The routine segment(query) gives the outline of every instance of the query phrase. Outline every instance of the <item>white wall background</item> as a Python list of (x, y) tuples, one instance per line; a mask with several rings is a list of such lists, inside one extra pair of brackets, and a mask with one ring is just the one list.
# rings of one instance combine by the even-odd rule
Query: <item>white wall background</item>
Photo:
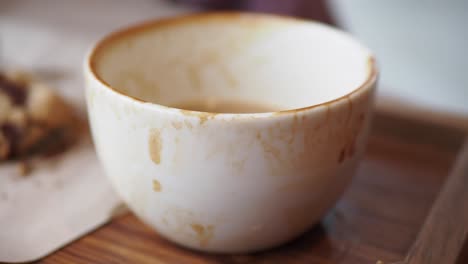
[(387, 96), (396, 98), (407, 103), (433, 111), (442, 111), (460, 114), (468, 116), (468, 0), (424, 0), (418, 1), (396, 0), (387, 1), (381, 0), (329, 0), (330, 6), (335, 17), (339, 20), (340, 24), (356, 35), (376, 53), (381, 69), (381, 82), (379, 94), (380, 98)]

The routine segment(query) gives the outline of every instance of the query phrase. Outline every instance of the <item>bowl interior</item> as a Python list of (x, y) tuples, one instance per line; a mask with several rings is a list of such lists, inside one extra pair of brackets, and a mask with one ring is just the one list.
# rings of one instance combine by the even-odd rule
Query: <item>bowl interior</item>
[(210, 98), (235, 100), (273, 105), (277, 111), (306, 107), (330, 101), (344, 96), (357, 89), (370, 78), (371, 70), (369, 63), (371, 56), (368, 50), (347, 35), (330, 27), (317, 23), (265, 15), (237, 14), (212, 14), (210, 15), (198, 15), (153, 22), (118, 32), (104, 39), (91, 54), (90, 59), (93, 72), (99, 79), (119, 92), (144, 101), (170, 106), (192, 100), (200, 100)]

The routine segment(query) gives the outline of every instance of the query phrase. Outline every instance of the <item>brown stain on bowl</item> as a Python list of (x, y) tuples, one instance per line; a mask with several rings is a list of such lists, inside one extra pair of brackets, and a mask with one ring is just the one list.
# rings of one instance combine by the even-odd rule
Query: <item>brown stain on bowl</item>
[(193, 223), (189, 226), (191, 226), (191, 228), (195, 233), (199, 241), (201, 247), (202, 246), (203, 247), (208, 245), (209, 242), (213, 236), (214, 232), (214, 226), (212, 225), (203, 226), (203, 225), (197, 223)]
[(293, 122), (291, 126), (290, 131), (286, 133), (289, 138), (287, 141), (288, 145), (290, 145), (294, 142), (296, 135), (298, 132), (302, 124), (300, 123), (299, 118), (297, 113), (295, 113), (293, 118)]
[[(202, 125), (207, 121), (214, 118), (217, 114), (217, 113), (204, 112), (200, 112), (188, 110), (180, 109), (180, 111), (183, 115), (187, 116), (191, 116), (198, 117), (200, 125)], [(190, 123), (190, 127), (191, 129), (191, 125)], [(186, 124), (187, 126), (187, 121)]]
[(162, 146), (161, 133), (159, 129), (154, 128), (150, 130), (149, 137), (149, 143), (148, 141), (149, 147), (149, 153), (152, 161), (156, 164), (160, 164), (161, 162), (161, 154)]
[(264, 152), (267, 153), (271, 154), (275, 159), (280, 161), (281, 159), (281, 152), (278, 148), (274, 146), (270, 143), (262, 138), (262, 136), (260, 132), (259, 133), (258, 131), (256, 136), (259, 141), (261, 144)]
[(278, 120), (263, 130), (256, 132), (255, 140), (261, 148), (268, 163), (271, 168), (271, 176), (282, 175), (289, 175), (288, 171), (293, 168), (303, 167), (307, 167), (309, 164), (308, 160), (314, 155), (313, 153), (316, 149), (314, 147), (316, 134), (311, 131), (311, 126), (315, 123), (313, 119), (309, 120), (306, 116), (301, 113), (292, 113), (292, 117), (284, 120)]
[(355, 126), (353, 126), (348, 132), (349, 136), (348, 134), (346, 141), (339, 154), (338, 159), (338, 163), (342, 163), (345, 159), (350, 159), (354, 156), (356, 152), (356, 148), (361, 131), (364, 125), (364, 123), (366, 115), (365, 113), (361, 113), (357, 118)]
[(179, 130), (183, 127), (183, 123), (182, 122), (174, 121), (172, 122), (171, 123), (171, 124), (175, 129)]
[(162, 187), (159, 181), (155, 179), (153, 179), (153, 190), (156, 192), (161, 192), (162, 188)]
[(191, 121), (185, 120), (184, 119), (184, 123), (187, 128), (191, 130), (193, 127), (192, 123), (189, 122)]

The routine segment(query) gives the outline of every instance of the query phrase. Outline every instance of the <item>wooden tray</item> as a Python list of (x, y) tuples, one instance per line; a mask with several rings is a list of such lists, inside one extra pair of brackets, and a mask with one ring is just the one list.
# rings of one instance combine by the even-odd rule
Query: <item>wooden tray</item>
[[(320, 224), (298, 239), (282, 247), (251, 255), (210, 255), (181, 248), (163, 239), (129, 213), (117, 218), (107, 225), (71, 244), (42, 260), (41, 263), (320, 263), (373, 264), (380, 260), (384, 263), (389, 263), (403, 259), (413, 243), (438, 192), (448, 173), (464, 137), (463, 131), (453, 128), (377, 113), (366, 156), (352, 185), (337, 205)], [(464, 257), (459, 263), (468, 263), (468, 259)]]

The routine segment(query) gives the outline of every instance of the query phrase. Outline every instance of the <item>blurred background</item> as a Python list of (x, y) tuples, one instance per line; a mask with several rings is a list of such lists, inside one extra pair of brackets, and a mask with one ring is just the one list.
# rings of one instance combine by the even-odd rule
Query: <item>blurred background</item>
[(78, 1), (42, 0), (1, 0), (0, 5), (0, 21), (1, 65), (19, 67), (41, 71), (57, 70), (68, 77), (53, 81), (60, 82), (64, 94), (78, 102), (82, 101), (75, 89), (82, 89), (81, 66), (87, 49), (93, 42), (107, 33), (120, 27), (148, 19), (204, 10), (245, 10), (290, 15), (316, 20), (335, 25), (349, 31), (375, 52), (381, 71), (378, 104), (381, 109), (399, 112), (414, 111), (425, 114), (443, 114), (442, 116), (462, 118), (464, 121), (468, 115), (468, 51), (468, 0), (452, 0), (442, 1), (434, 0), (412, 1), (397, 0), (387, 1), (363, 0), (240, 0), (236, 1), (216, 0), (104, 0), (97, 1), (85, 0)]

